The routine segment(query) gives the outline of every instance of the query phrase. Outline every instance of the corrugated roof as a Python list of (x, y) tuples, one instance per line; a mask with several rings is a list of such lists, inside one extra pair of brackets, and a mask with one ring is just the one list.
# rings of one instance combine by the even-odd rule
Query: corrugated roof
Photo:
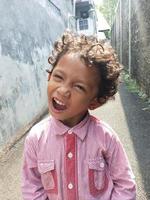
[(103, 15), (101, 15), (103, 14), (99, 12), (101, 11), (96, 10), (98, 20), (97, 25), (97, 30), (100, 31), (110, 30), (110, 26)]

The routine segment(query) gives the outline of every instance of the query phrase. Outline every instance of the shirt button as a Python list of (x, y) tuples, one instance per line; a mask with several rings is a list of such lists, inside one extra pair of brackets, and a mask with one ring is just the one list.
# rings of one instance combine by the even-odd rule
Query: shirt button
[(104, 168), (104, 163), (102, 163), (104, 162), (100, 163), (100, 167), (103, 168)]
[(42, 166), (45, 164), (41, 163), (39, 164)]
[(68, 134), (72, 134), (73, 133), (72, 130), (68, 130)]
[(68, 184), (68, 189), (73, 189), (73, 184), (71, 183)]
[(67, 157), (71, 159), (73, 156), (72, 152), (69, 152), (67, 156), (69, 156)]

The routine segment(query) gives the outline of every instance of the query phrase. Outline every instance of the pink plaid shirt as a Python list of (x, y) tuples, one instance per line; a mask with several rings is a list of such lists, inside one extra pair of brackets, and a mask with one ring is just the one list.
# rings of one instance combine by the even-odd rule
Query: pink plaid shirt
[(27, 137), (25, 142), (22, 186), (22, 194), (24, 200), (101, 200), (136, 200), (136, 194), (134, 177), (127, 158), (119, 139), (111, 128), (103, 122), (88, 114), (79, 124), (71, 128), (66, 126), (56, 119), (49, 117), (45, 119), (33, 127)]

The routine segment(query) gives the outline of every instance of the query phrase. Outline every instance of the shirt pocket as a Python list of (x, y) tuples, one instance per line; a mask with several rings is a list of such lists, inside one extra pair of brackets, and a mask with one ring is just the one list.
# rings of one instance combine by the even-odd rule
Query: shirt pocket
[(44, 189), (47, 193), (53, 193), (57, 194), (58, 193), (57, 178), (57, 173), (55, 168), (55, 164), (54, 160), (49, 160), (51, 161), (39, 161), (38, 164), (38, 169), (41, 175), (41, 179)]
[(108, 186), (108, 179), (106, 171), (106, 163), (103, 157), (97, 157), (99, 158), (90, 159), (88, 163), (88, 171), (89, 185), (89, 189), (92, 196), (97, 196), (103, 193), (107, 190)]

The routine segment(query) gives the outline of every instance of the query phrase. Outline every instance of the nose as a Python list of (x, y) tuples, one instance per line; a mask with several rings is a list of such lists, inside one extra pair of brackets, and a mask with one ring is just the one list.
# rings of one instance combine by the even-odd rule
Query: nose
[(71, 94), (70, 88), (69, 88), (65, 86), (60, 86), (62, 87), (59, 87), (57, 91), (60, 96), (69, 98)]

